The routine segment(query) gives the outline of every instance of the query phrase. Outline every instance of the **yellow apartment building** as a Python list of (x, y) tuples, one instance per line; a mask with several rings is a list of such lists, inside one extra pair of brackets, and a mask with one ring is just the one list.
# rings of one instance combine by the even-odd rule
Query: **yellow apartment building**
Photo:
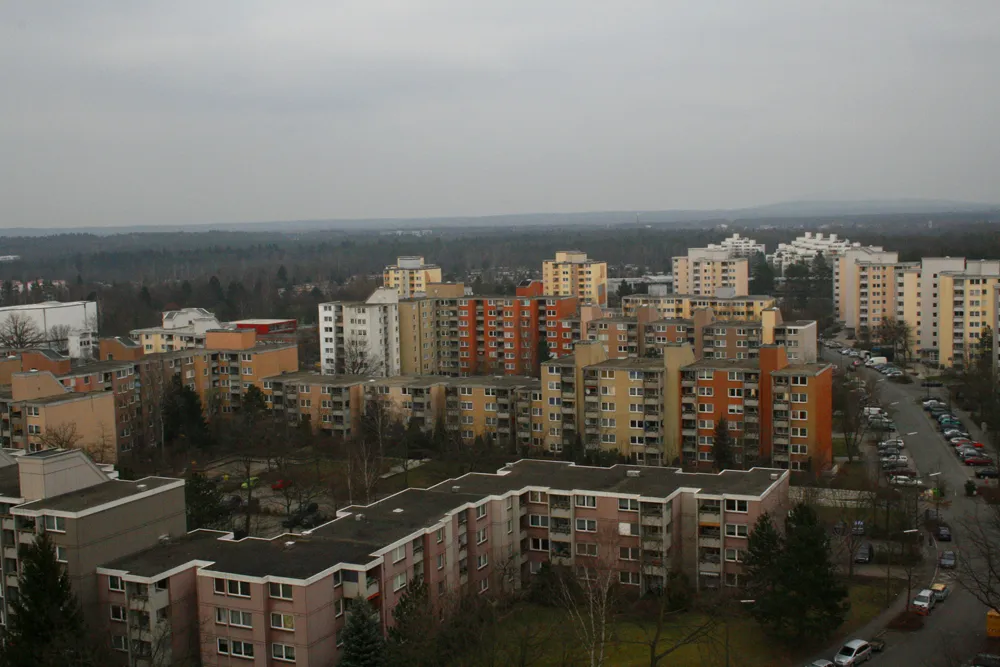
[(699, 296), (679, 294), (661, 296), (633, 295), (622, 297), (622, 314), (627, 317), (635, 317), (640, 308), (649, 307), (655, 310), (659, 319), (691, 319), (697, 309), (712, 308), (714, 318), (736, 320), (760, 320), (762, 311), (776, 306), (775, 297), (762, 295), (740, 296), (717, 295), (713, 296)]
[(279, 417), (282, 412), (291, 424), (298, 424), (308, 420), (314, 431), (321, 431), (344, 439), (357, 435), (360, 431), (364, 403), (365, 387), (370, 379), (363, 376), (336, 376), (324, 375), (311, 371), (298, 371), (263, 378), (261, 387), (268, 405)]
[(442, 272), (439, 266), (425, 263), (423, 256), (405, 256), (397, 258), (397, 264), (385, 267), (383, 277), (385, 287), (395, 289), (401, 299), (413, 297), (418, 294), (426, 293), (430, 284), (442, 282)]
[(602, 305), (607, 304), (607, 262), (590, 260), (585, 252), (573, 250), (574, 251), (558, 251), (554, 260), (543, 260), (543, 290), (545, 295), (570, 296), (577, 296), (581, 302)]
[(968, 261), (963, 272), (946, 272), (939, 274), (939, 363), (947, 367), (965, 365), (973, 352), (985, 328), (992, 328), (997, 319), (996, 301), (993, 297), (996, 286), (1000, 281), (1000, 261), (996, 260)]
[(672, 257), (672, 262), (675, 292), (679, 294), (688, 294), (698, 296), (710, 296), (715, 294), (718, 289), (731, 289), (736, 296), (745, 296), (749, 294), (749, 258), (733, 256), (730, 250), (722, 248), (690, 248), (687, 256)]
[(438, 343), (437, 308), (438, 300), (433, 298), (401, 299), (399, 307), (400, 370), (403, 375), (420, 374), (439, 374), (441, 370), (438, 361)]
[(403, 424), (414, 423), (424, 430), (429, 431), (435, 427), (438, 419), (443, 419), (445, 412), (446, 389), (449, 385), (448, 378), (437, 376), (408, 376), (404, 375), (368, 381), (364, 386), (366, 405), (374, 401), (381, 402), (391, 418), (400, 420)]
[(491, 438), (499, 447), (517, 446), (520, 450), (525, 450), (532, 445), (532, 436), (536, 433), (534, 425), (541, 422), (541, 417), (534, 414), (533, 407), (541, 403), (540, 384), (536, 378), (514, 376), (480, 376), (449, 379), (446, 391), (445, 425), (449, 432), (466, 444), (472, 444), (477, 437)]

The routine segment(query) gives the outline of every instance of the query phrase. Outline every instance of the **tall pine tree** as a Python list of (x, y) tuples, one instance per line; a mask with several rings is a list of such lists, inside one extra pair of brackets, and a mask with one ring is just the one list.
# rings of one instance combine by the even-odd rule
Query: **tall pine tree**
[(849, 609), (846, 587), (839, 580), (830, 559), (828, 537), (813, 508), (801, 502), (793, 508), (786, 519), (785, 535), (781, 537), (767, 514), (760, 517), (749, 537), (745, 565), (747, 577), (747, 594), (753, 598), (752, 613), (769, 634), (784, 641), (796, 642), (808, 637), (827, 637), (842, 624)]
[(80, 605), (71, 588), (67, 572), (57, 560), (56, 550), (47, 534), (43, 532), (33, 544), (25, 547), (18, 583), (18, 596), (8, 600), (10, 612), (3, 644), (0, 648), (0, 664), (9, 667), (33, 667), (52, 664), (72, 665), (80, 662), (78, 651), (83, 649), (85, 633), (83, 615)]
[(386, 647), (379, 623), (372, 608), (367, 600), (359, 599), (353, 604), (346, 623), (343, 636), (344, 645), (338, 667), (387, 667)]

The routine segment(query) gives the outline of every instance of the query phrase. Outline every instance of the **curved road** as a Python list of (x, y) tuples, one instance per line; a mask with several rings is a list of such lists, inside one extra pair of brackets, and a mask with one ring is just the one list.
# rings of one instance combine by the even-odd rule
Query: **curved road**
[[(950, 505), (941, 507), (942, 516), (952, 528), (954, 542), (937, 545), (939, 550), (954, 549), (961, 555), (963, 530), (961, 521), (975, 515), (979, 504), (977, 499), (965, 497), (963, 485), (973, 474), (973, 469), (961, 463), (941, 436), (936, 427), (917, 400), (928, 393), (916, 383), (907, 385), (884, 381), (879, 384), (879, 398), (882, 405), (887, 406), (905, 442), (907, 453), (923, 476), (939, 470), (945, 482)], [(967, 591), (953, 583), (951, 596), (931, 613), (922, 630), (909, 633), (887, 633), (887, 649), (874, 660), (874, 664), (901, 665), (920, 667), (958, 667), (980, 650), (985, 642), (985, 608)], [(824, 349), (822, 358), (843, 367), (849, 357)], [(857, 372), (867, 378), (880, 379), (878, 372), (862, 369)], [(971, 434), (978, 433), (967, 418), (962, 418)], [(947, 574), (939, 574), (938, 580), (946, 578)]]

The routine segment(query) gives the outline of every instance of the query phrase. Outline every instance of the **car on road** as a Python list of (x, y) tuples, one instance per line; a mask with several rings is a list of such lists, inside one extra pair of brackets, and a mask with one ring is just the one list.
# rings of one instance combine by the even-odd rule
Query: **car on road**
[(912, 487), (923, 486), (923, 481), (913, 477), (903, 476), (892, 476), (889, 480), (889, 484), (896, 486), (903, 486)]
[(943, 569), (954, 569), (956, 565), (957, 559), (955, 551), (947, 550), (943, 551), (939, 559), (939, 567)]
[(865, 543), (860, 546), (855, 555), (854, 563), (865, 564), (872, 562), (874, 558), (874, 546), (870, 543)]
[(975, 472), (975, 477), (982, 479), (991, 478), (996, 478), (1000, 477), (1000, 473), (997, 467), (992, 465), (979, 467)]
[(837, 667), (852, 667), (866, 662), (872, 658), (873, 653), (871, 645), (866, 641), (858, 639), (847, 641), (834, 657), (834, 662)]
[(946, 583), (936, 583), (931, 586), (931, 590), (934, 592), (935, 600), (939, 603), (947, 599), (952, 589)]
[(933, 608), (936, 602), (934, 594), (930, 589), (922, 589), (911, 602), (911, 609), (919, 614), (928, 615)]
[(241, 484), (241, 488), (244, 489), (252, 488), (256, 487), (259, 482), (259, 477), (253, 476)]
[(968, 466), (991, 466), (995, 463), (992, 458), (978, 453), (977, 455), (964, 458), (963, 463)]
[(937, 528), (935, 536), (938, 541), (945, 541), (949, 542), (952, 541), (952, 537), (951, 532), (949, 527), (942, 525)]

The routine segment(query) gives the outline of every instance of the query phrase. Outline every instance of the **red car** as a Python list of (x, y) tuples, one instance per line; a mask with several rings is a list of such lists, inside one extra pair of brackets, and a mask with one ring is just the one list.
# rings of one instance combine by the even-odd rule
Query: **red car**
[(987, 466), (993, 464), (993, 460), (989, 457), (982, 455), (976, 455), (966, 458), (964, 461), (965, 465), (972, 466)]
[(281, 479), (274, 483), (271, 487), (273, 491), (281, 491), (290, 487), (294, 484), (291, 480)]

